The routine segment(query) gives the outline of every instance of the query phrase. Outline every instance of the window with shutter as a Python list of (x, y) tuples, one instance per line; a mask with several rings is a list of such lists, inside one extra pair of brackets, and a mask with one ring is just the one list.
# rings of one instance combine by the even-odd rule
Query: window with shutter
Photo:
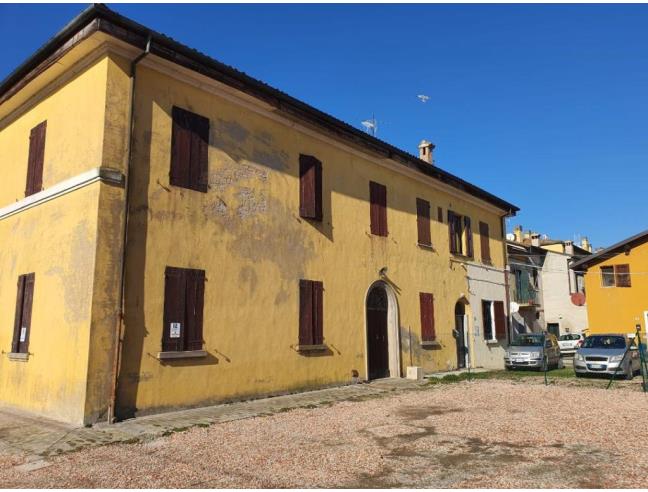
[(320, 281), (315, 281), (300, 279), (300, 285), (299, 330), (299, 339), (298, 343), (300, 347), (305, 348), (324, 344), (323, 333), (323, 283)]
[(631, 283), (630, 268), (628, 264), (622, 264), (614, 266), (614, 270), (616, 279), (616, 287), (631, 287)]
[(28, 353), (28, 349), (31, 327), (32, 307), (33, 303), (35, 276), (34, 272), (29, 274), (20, 275), (18, 279), (16, 308), (11, 351), (14, 353)]
[(491, 264), (489, 234), (489, 228), (488, 224), (483, 222), (479, 222), (479, 228), (481, 251), (481, 258), (483, 263)]
[(420, 305), (421, 327), (421, 340), (424, 342), (431, 342), (436, 341), (434, 313), (434, 301), (433, 294), (429, 293), (420, 293)]
[(322, 165), (320, 161), (312, 156), (302, 154), (299, 161), (300, 163), (300, 217), (311, 219), (322, 222)]
[(437, 210), (437, 219), (439, 223), (443, 223), (443, 211), (441, 207), (438, 207)]
[(162, 346), (162, 352), (181, 351), (194, 351), (201, 350), (203, 345), (203, 319), (205, 271), (172, 267), (166, 267), (165, 276), (164, 323), (163, 329)]
[(431, 246), (430, 215), (430, 203), (424, 199), (416, 198), (417, 214), (418, 244), (427, 246)]
[(473, 245), (473, 237), (471, 225), (471, 220), (469, 216), (464, 216), (463, 219), (464, 225), (465, 247), (465, 253), (467, 257), (471, 258), (474, 256)]
[(178, 107), (174, 106), (172, 110), (171, 166), (170, 173), (170, 184), (176, 186), (203, 192), (208, 190), (208, 156), (210, 123), (209, 119)]
[(493, 301), (482, 300), (482, 319), (484, 334), (484, 339), (488, 341), (496, 339), (496, 332), (493, 313)]
[(32, 129), (30, 133), (30, 138), (27, 177), (26, 183), (25, 196), (29, 196), (38, 192), (42, 191), (42, 181), (44, 161), (44, 155), (47, 121), (44, 121)]
[(503, 301), (493, 301), (493, 309), (495, 321), (495, 335), (498, 340), (506, 340), (506, 328), (507, 324)]
[(386, 188), (384, 185), (371, 181), (370, 184), (370, 212), (371, 232), (373, 235), (384, 236), (388, 236), (387, 221), (387, 203)]

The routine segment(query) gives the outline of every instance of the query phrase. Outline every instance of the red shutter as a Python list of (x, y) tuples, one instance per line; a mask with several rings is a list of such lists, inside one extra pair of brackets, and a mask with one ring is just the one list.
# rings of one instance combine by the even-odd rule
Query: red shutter
[(25, 196), (29, 196), (42, 190), (42, 180), (44, 160), (44, 153), (47, 121), (44, 121), (32, 129), (30, 133), (30, 139), (27, 178)]
[(452, 211), (448, 210), (447, 213), (448, 228), (449, 234), (449, 247), (450, 253), (458, 253), (455, 230), (456, 224), (455, 219), (455, 215)]
[(387, 203), (386, 192), (386, 187), (383, 185), (372, 181), (370, 184), (370, 209), (371, 231), (372, 234), (380, 236), (388, 236), (387, 221), (387, 212), (386, 207)]
[(312, 156), (304, 155), (300, 155), (300, 217), (321, 221), (322, 219), (322, 166), (320, 161)]
[(487, 263), (491, 262), (490, 250), (489, 237), (489, 227), (487, 223), (481, 222), (479, 224), (479, 229), (481, 249), (481, 256), (482, 262)]
[(18, 277), (17, 288), (17, 296), (15, 312), (15, 316), (14, 329), (12, 341), (11, 352), (16, 353), (19, 351), (19, 340), (22, 323), (23, 305), (24, 293), (25, 279), (25, 275), (21, 275)]
[(416, 198), (417, 212), (418, 243), (421, 244), (431, 246), (430, 219), (430, 203), (424, 199)]
[(201, 270), (186, 270), (186, 321), (187, 327), (185, 337), (185, 349), (190, 351), (193, 350), (202, 350), (203, 346), (203, 320), (205, 271)]
[(501, 301), (494, 301), (494, 308), (495, 324), (496, 338), (499, 340), (504, 340), (506, 337), (506, 317), (504, 309), (504, 303)]
[(188, 118), (188, 112), (178, 107), (174, 106), (172, 110), (172, 117), (173, 121), (172, 132), (171, 166), (170, 171), (170, 184), (176, 186), (188, 188), (190, 183), (190, 167), (192, 140), (190, 125)]
[(435, 333), (434, 310), (433, 295), (429, 293), (420, 293), (420, 305), (421, 327), (421, 341), (434, 341), (436, 337)]
[(191, 112), (190, 116), (191, 126), (191, 148), (190, 171), (190, 180), (189, 187), (197, 191), (207, 192), (208, 188), (208, 162), (209, 134), (210, 124), (209, 119)]
[(630, 268), (628, 264), (622, 264), (614, 266), (614, 270), (616, 279), (616, 287), (631, 287), (631, 283)]
[(299, 319), (299, 345), (313, 345), (313, 282), (308, 280), (300, 279), (300, 296)]
[(474, 256), (473, 243), (473, 237), (471, 225), (471, 220), (469, 216), (464, 216), (464, 227), (466, 239), (466, 256), (471, 258)]
[(324, 343), (323, 340), (323, 283), (320, 281), (312, 281), (313, 293), (313, 345), (320, 345)]
[[(164, 320), (162, 344), (162, 351), (183, 351), (185, 334), (187, 330), (186, 321), (186, 275), (184, 269), (171, 267), (166, 267), (165, 274)], [(171, 333), (171, 324), (179, 323), (179, 336), (175, 336), (177, 333)]]
[(443, 211), (441, 207), (438, 207), (437, 210), (437, 219), (439, 223), (443, 223)]

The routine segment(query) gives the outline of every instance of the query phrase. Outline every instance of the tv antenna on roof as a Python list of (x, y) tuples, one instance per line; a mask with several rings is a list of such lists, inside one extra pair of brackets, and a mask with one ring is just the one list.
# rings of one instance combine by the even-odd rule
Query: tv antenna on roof
[(378, 125), (378, 123), (373, 114), (372, 115), (371, 119), (368, 119), (361, 122), (361, 123), (365, 129), (366, 132), (375, 137), (377, 133)]

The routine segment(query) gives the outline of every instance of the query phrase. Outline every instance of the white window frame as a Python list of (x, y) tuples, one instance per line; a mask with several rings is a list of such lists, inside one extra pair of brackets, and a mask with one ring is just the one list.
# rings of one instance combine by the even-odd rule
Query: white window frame
[[(491, 323), (490, 330), (490, 334), (491, 338), (486, 338), (486, 329), (485, 320), (483, 319), (482, 322), (484, 333), (484, 339), (486, 343), (499, 343), (496, 334), (495, 318), (494, 307), (494, 302), (496, 301), (490, 300), (481, 300), (489, 304)], [(483, 316), (483, 310), (482, 312), (482, 319)]]

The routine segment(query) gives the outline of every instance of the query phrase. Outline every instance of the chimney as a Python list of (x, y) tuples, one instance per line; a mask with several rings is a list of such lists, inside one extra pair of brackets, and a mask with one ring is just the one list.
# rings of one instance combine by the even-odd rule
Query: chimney
[(435, 148), (434, 144), (426, 140), (422, 140), (418, 146), (419, 150), (419, 158), (427, 162), (432, 165), (434, 165), (433, 152)]
[(581, 242), (581, 248), (588, 251), (588, 252), (592, 252), (592, 247), (587, 237), (582, 237)]
[(515, 242), (521, 243), (522, 241), (522, 227), (521, 225), (517, 225), (516, 227), (515, 225), (514, 232)]
[(532, 246), (537, 247), (541, 246), (540, 245), (540, 234), (534, 233), (532, 233), (531, 236), (531, 242)]
[(574, 255), (574, 249), (573, 242), (569, 240), (568, 240), (564, 242), (564, 250), (565, 254), (572, 256)]

